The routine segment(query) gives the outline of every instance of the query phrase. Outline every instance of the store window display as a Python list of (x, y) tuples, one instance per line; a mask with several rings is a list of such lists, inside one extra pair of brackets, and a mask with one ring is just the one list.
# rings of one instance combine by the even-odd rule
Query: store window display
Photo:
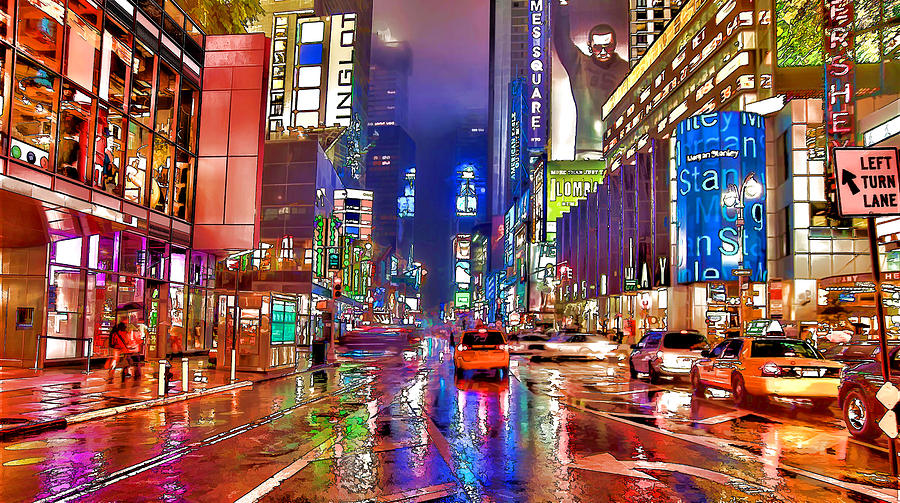
[(11, 140), (9, 153), (11, 157), (45, 169), (52, 170), (53, 150), (56, 138), (56, 115), (59, 99), (59, 79), (46, 70), (25, 58), (19, 57), (16, 64), (13, 102), (11, 118)]
[[(127, 200), (139, 205), (143, 204), (145, 200), (144, 194), (146, 183), (147, 170), (151, 154), (151, 141), (152, 135), (149, 130), (133, 121), (129, 121), (124, 180), (124, 195)], [(151, 196), (159, 190), (157, 185), (155, 191), (151, 187)]]
[(169, 201), (169, 197), (171, 182), (170, 177), (172, 174), (172, 165), (175, 154), (175, 147), (164, 139), (162, 135), (156, 133), (154, 143), (153, 160), (150, 184), (150, 197), (149, 204), (150, 208), (163, 213), (168, 213), (170, 208)]
[(101, 106), (98, 110), (94, 151), (94, 162), (93, 185), (113, 194), (122, 195), (121, 176), (121, 170), (125, 153), (127, 122), (121, 112)]
[(95, 100), (71, 84), (67, 84), (63, 86), (59, 120), (59, 137), (57, 167), (58, 172), (71, 179), (82, 182), (87, 182), (90, 174), (91, 155), (90, 150), (93, 131), (93, 123)]

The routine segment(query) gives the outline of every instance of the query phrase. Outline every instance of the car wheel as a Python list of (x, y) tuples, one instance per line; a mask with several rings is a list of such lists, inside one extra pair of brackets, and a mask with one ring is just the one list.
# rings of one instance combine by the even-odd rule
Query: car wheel
[(693, 390), (693, 394), (697, 396), (705, 396), (706, 386), (700, 381), (699, 371), (693, 370), (690, 375), (690, 379), (692, 386)]
[(732, 393), (735, 401), (739, 406), (746, 407), (750, 405), (754, 398), (748, 392), (743, 377), (739, 374), (734, 374), (731, 381), (732, 387)]
[(648, 364), (648, 368), (649, 382), (652, 384), (658, 384), (661, 382), (661, 378), (657, 371), (653, 368), (652, 364)]
[(870, 404), (862, 390), (856, 388), (851, 390), (843, 400), (843, 414), (846, 426), (851, 435), (857, 438), (865, 440), (871, 440), (880, 436), (880, 432)]
[(633, 363), (629, 358), (629, 370), (630, 378), (633, 379), (637, 379), (638, 377), (638, 373), (635, 368)]
[(455, 370), (455, 376), (457, 379), (461, 379), (463, 376), (463, 369), (456, 367)]

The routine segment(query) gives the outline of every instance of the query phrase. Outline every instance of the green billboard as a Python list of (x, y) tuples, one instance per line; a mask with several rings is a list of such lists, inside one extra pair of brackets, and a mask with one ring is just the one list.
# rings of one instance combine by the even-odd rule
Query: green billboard
[(547, 162), (546, 193), (547, 210), (546, 214), (547, 222), (553, 222), (590, 193), (596, 190), (603, 180), (606, 170), (606, 160), (577, 160), (575, 161), (551, 161)]

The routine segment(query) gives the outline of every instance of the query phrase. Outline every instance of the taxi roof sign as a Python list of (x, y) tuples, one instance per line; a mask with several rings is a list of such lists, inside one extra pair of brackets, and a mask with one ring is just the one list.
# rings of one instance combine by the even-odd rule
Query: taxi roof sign
[(836, 178), (839, 212), (843, 217), (860, 217), (900, 215), (900, 168), (898, 168), (898, 150), (894, 147), (858, 148), (853, 147), (834, 147), (834, 170)]

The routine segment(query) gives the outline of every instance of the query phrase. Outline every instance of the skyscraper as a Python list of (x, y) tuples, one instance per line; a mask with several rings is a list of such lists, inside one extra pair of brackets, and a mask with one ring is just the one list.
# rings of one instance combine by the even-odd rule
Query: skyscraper
[(632, 67), (636, 64), (669, 23), (679, 12), (684, 0), (629, 0), (630, 5), (629, 30), (630, 37), (629, 50), (629, 62)]
[(396, 125), (408, 129), (408, 80), (411, 70), (411, 51), (407, 42), (393, 40), (389, 32), (377, 34), (373, 39), (372, 54), (372, 64), (370, 68), (368, 118), (370, 126)]
[[(407, 43), (395, 41), (387, 31), (376, 35), (372, 41), (372, 62), (370, 69), (368, 112), (371, 145), (368, 153), (366, 187), (374, 192), (375, 204), (374, 241), (382, 246), (392, 248), (408, 259), (413, 235), (412, 226), (415, 204), (415, 143), (406, 131), (408, 112), (408, 82), (411, 66), (411, 52)], [(413, 190), (409, 195), (410, 183)]]
[[(492, 0), (490, 8), (491, 28), (489, 59), (489, 100), (487, 136), (489, 165), (486, 182), (489, 209), (488, 218), (502, 222), (510, 197), (509, 179), (504, 174), (508, 172), (509, 102), (510, 81), (525, 76), (528, 67), (529, 31), (528, 19), (529, 7), (527, 0)], [(492, 266), (499, 267), (499, 254), (494, 253), (491, 258)]]

